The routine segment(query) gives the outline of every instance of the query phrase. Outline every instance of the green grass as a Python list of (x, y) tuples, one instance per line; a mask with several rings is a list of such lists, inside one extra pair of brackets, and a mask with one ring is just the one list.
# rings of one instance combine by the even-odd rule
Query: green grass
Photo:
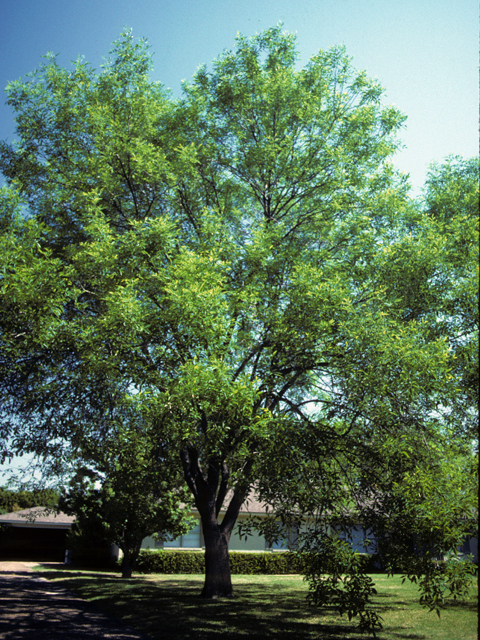
[[(47, 571), (39, 567), (46, 577), (74, 591), (100, 608), (158, 640), (218, 640), (225, 638), (232, 640), (280, 640), (341, 639), (356, 640), (363, 637), (355, 630), (355, 622), (338, 616), (334, 612), (310, 607), (305, 602), (307, 587), (300, 576), (232, 576), (236, 598), (205, 601), (198, 597), (204, 577), (195, 575), (159, 575), (135, 576), (130, 580), (124, 580), (112, 573), (69, 570)], [(434, 612), (430, 613), (419, 605), (417, 587), (408, 583), (401, 585), (400, 577), (388, 578), (383, 575), (374, 575), (378, 593), (376, 598), (377, 610), (383, 618), (384, 630), (376, 635), (379, 640), (473, 640), (477, 638), (477, 588), (472, 588), (471, 597), (465, 601), (447, 605), (439, 618)]]

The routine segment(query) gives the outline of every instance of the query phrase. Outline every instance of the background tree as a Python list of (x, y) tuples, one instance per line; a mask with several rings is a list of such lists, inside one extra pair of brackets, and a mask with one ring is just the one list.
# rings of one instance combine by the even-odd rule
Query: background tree
[(52, 489), (46, 489), (33, 491), (21, 490), (10, 490), (4, 487), (0, 487), (0, 514), (9, 513), (37, 506), (52, 507), (57, 505), (59, 497), (58, 493)]
[[(13, 446), (48, 452), (51, 446), (107, 437), (109, 411), (135, 401), (136, 412), (156, 430), (158, 441), (176, 451), (202, 522), (206, 551), (205, 597), (232, 595), (227, 546), (242, 503), (254, 486), (284, 487), (285, 459), (298, 460), (296, 453), (310, 440), (326, 462), (320, 477), (329, 489), (318, 508), (344, 500), (343, 476), (358, 476), (371, 452), (383, 441), (432, 431), (431, 412), (453, 392), (448, 380), (449, 353), (443, 338), (409, 312), (408, 290), (394, 287), (418, 260), (418, 244), (408, 241), (408, 225), (426, 224), (407, 198), (407, 185), (388, 163), (404, 118), (395, 108), (382, 106), (382, 88), (363, 73), (354, 70), (342, 47), (319, 53), (297, 72), (294, 37), (275, 27), (250, 39), (238, 36), (237, 49), (216, 59), (211, 72), (202, 66), (176, 103), (148, 78), (149, 62), (145, 42), (136, 43), (124, 33), (100, 75), (79, 61), (72, 72), (60, 68), (52, 57), (27, 81), (9, 85), (9, 101), (17, 113), (18, 147), (2, 146), (1, 168), (29, 205), (30, 218), (7, 219), (2, 237), (2, 335), (4, 361), (15, 364), (1, 391), (9, 398), (3, 430), (13, 436)], [(286, 478), (300, 477), (308, 495), (308, 467), (292, 465)], [(116, 389), (112, 403), (103, 391)]]
[[(122, 578), (131, 578), (144, 538), (158, 533), (175, 537), (189, 531), (189, 510), (182, 501), (189, 498), (180, 490), (181, 482), (175, 486), (174, 479), (179, 476), (168, 462), (169, 454), (150, 442), (145, 435), (130, 428), (118, 429), (108, 440), (95, 444), (95, 452), (90, 456), (85, 456), (91, 467), (79, 466), (67, 489), (61, 495), (59, 507), (66, 512), (77, 517), (73, 528), (74, 540), (77, 544), (93, 536), (110, 544), (115, 544), (123, 551), (122, 566)], [(96, 471), (92, 471), (92, 457), (96, 460)]]

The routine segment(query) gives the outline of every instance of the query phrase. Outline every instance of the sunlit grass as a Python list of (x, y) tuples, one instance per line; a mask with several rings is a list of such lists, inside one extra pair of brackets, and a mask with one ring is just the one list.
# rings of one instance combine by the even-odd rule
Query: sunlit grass
[[(130, 580), (124, 580), (112, 573), (66, 570), (45, 573), (45, 577), (71, 589), (103, 610), (120, 618), (130, 625), (160, 640), (232, 639), (265, 640), (271, 638), (277, 640), (343, 639), (356, 640), (363, 637), (355, 630), (355, 623), (328, 610), (320, 610), (307, 606), (305, 599), (308, 588), (301, 576), (232, 576), (236, 598), (205, 601), (199, 598), (204, 576), (197, 575), (159, 575), (135, 576)], [(384, 630), (376, 635), (381, 640), (473, 640), (477, 638), (477, 588), (473, 589), (468, 600), (446, 605), (439, 619), (434, 612), (430, 613), (419, 605), (417, 587), (408, 583), (401, 585), (400, 577), (388, 578), (383, 575), (374, 575), (378, 593), (376, 599), (377, 609), (383, 618)]]

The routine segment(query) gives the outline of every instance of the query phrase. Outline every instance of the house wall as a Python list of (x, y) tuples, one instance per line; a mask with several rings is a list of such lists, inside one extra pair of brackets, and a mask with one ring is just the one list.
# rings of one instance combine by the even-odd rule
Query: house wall
[[(253, 532), (245, 541), (245, 536), (240, 537), (238, 534), (238, 525), (236, 525), (232, 533), (230, 541), (229, 548), (232, 551), (264, 551), (268, 549), (265, 538), (256, 532)], [(241, 517), (239, 517), (239, 521), (241, 521)]]
[(467, 538), (464, 543), (459, 549), (460, 553), (466, 556), (472, 556), (475, 563), (478, 564), (479, 560), (478, 553), (478, 538)]
[[(200, 521), (198, 517), (198, 524), (192, 532), (172, 542), (164, 544), (161, 540), (156, 541), (150, 536), (144, 539), (142, 543), (142, 549), (177, 549), (181, 548), (186, 549), (204, 549), (204, 544)], [(254, 531), (245, 541), (245, 537), (240, 538), (238, 534), (238, 523), (232, 533), (229, 546), (229, 551), (263, 551), (267, 550), (278, 551), (286, 550), (288, 545), (279, 543), (270, 548), (263, 537)], [(349, 541), (352, 546), (354, 551), (360, 553), (373, 553), (375, 549), (373, 543), (367, 548), (364, 547), (363, 542), (365, 538), (365, 533), (361, 526), (358, 525), (351, 530), (351, 538), (343, 537)], [(478, 541), (475, 537), (465, 541), (464, 545), (460, 547), (459, 551), (465, 555), (472, 554), (475, 562), (478, 563)], [(239, 515), (238, 522), (239, 523), (248, 516)], [(291, 542), (295, 542), (292, 538)]]
[(367, 553), (372, 554), (375, 550), (375, 546), (371, 543), (366, 549), (364, 543), (366, 539), (366, 534), (364, 530), (361, 525), (356, 525), (349, 530), (349, 536), (341, 535), (341, 538), (348, 541), (356, 553)]
[[(201, 527), (200, 519), (198, 517), (198, 523), (194, 529), (185, 536), (181, 536), (174, 541), (165, 543), (160, 540), (157, 541), (151, 536), (145, 538), (142, 543), (142, 549), (166, 549), (170, 548), (175, 549), (181, 548), (186, 549), (200, 549), (204, 548), (204, 542)], [(238, 534), (238, 523), (234, 529), (231, 536), (229, 547), (230, 551), (265, 551), (267, 548), (264, 537), (255, 532), (245, 540), (245, 537), (240, 538)], [(238, 522), (242, 521), (242, 516), (239, 516)]]

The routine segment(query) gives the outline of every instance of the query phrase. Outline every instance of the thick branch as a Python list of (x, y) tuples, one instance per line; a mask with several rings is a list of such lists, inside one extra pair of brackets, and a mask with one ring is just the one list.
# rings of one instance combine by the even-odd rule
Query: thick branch
[(223, 461), (221, 471), (221, 479), (220, 488), (216, 500), (215, 509), (217, 518), (225, 499), (228, 488), (228, 480), (230, 474), (226, 463)]
[(221, 529), (224, 534), (229, 535), (233, 529), (239, 513), (240, 509), (244, 502), (248, 494), (251, 485), (249, 481), (251, 472), (255, 461), (251, 459), (244, 464), (241, 475), (244, 480), (241, 484), (235, 488), (234, 492), (229, 504), (221, 525)]
[(200, 472), (198, 464), (198, 452), (194, 449), (186, 446), (181, 449), (180, 455), (184, 472), (184, 476), (188, 486), (194, 495), (195, 503), (197, 503), (199, 496), (199, 494), (196, 483), (198, 474)]

